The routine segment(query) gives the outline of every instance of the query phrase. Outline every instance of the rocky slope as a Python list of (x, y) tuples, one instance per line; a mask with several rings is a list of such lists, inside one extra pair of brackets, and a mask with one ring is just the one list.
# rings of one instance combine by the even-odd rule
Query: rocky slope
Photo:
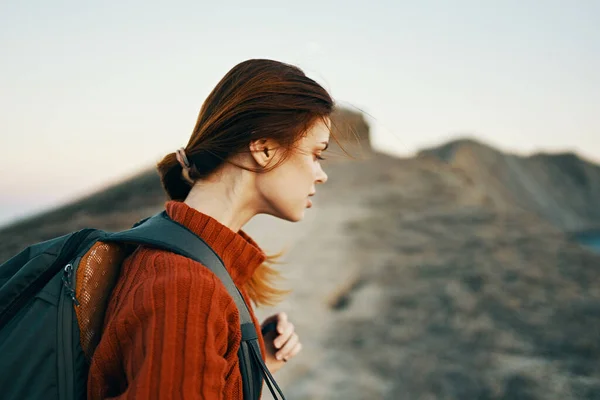
[[(289, 394), (298, 399), (592, 399), (600, 393), (600, 373), (596, 361), (600, 351), (597, 339), (600, 332), (600, 257), (567, 240), (560, 230), (535, 215), (519, 210), (508, 211), (491, 208), (467, 180), (441, 165), (421, 160), (395, 160), (377, 155), (377, 162), (331, 167), (332, 191), (324, 193), (312, 226), (290, 254), (289, 276), (296, 291), (285, 305), (299, 317), (299, 329), (310, 338), (307, 354), (282, 376)], [(367, 193), (356, 193), (361, 186)]]
[(527, 157), (522, 157), (505, 153), (473, 140), (457, 140), (439, 147), (425, 150), (420, 153), (421, 157), (435, 157), (441, 159), (476, 183), (496, 208), (511, 209), (516, 206), (535, 213), (550, 221), (562, 230), (572, 232), (594, 230), (600, 229), (600, 166), (587, 161), (572, 153), (547, 154), (540, 153)]

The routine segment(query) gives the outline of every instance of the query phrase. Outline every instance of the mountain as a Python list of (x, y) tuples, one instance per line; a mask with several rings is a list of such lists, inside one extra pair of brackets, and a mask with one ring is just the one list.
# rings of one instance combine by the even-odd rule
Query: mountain
[[(292, 224), (267, 216), (257, 216), (245, 228), (269, 254), (285, 248), (284, 263), (279, 267), (286, 279), (283, 286), (294, 290), (278, 307), (258, 309), (261, 318), (283, 309), (290, 315), (304, 345), (304, 351), (275, 376), (290, 399), (600, 399), (600, 289), (600, 256), (570, 239), (569, 232), (595, 225), (590, 197), (598, 190), (592, 181), (597, 167), (577, 159), (541, 155), (521, 159), (476, 142), (455, 142), (422, 152), (418, 157), (398, 159), (369, 150), (360, 116), (353, 114), (354, 122), (349, 125), (365, 151), (355, 159), (336, 157), (323, 163), (330, 180), (318, 188), (314, 207), (308, 210), (304, 221)], [(0, 230), (0, 261), (30, 243), (89, 225), (114, 230), (126, 228), (141, 218), (161, 209), (165, 200), (156, 175), (150, 172), (47, 214)], [(546, 192), (560, 205), (547, 206), (540, 198)], [(562, 183), (574, 200), (546, 182)], [(564, 211), (567, 216), (552, 216), (550, 210)], [(577, 209), (577, 200), (590, 209), (584, 212)], [(534, 179), (536, 187), (523, 180)], [(533, 195), (526, 190), (535, 187)]]
[(433, 148), (424, 150), (418, 154), (422, 157), (435, 157), (445, 162), (476, 183), (495, 207), (502, 209), (510, 209), (516, 206), (535, 213), (567, 232), (587, 231), (600, 229), (600, 166), (584, 160), (574, 153), (564, 153), (552, 154), (540, 153), (525, 157), (505, 153), (474, 140), (462, 139)]

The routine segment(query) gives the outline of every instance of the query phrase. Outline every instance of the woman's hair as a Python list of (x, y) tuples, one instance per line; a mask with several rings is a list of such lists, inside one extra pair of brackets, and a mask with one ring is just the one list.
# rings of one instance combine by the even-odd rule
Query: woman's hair
[[(276, 61), (264, 59), (251, 59), (234, 66), (221, 80), (209, 95), (201, 107), (196, 124), (185, 150), (191, 166), (190, 177), (194, 181), (208, 177), (233, 156), (242, 152), (248, 152), (250, 141), (262, 139), (273, 139), (284, 148), (283, 156), (278, 163), (267, 169), (253, 171), (259, 173), (275, 168), (286, 159), (290, 149), (317, 120), (330, 117), (334, 109), (334, 101), (325, 89), (307, 76), (297, 67)], [(184, 201), (191, 189), (191, 184), (183, 177), (182, 168), (172, 152), (156, 165), (164, 188), (170, 199)], [(246, 288), (255, 304), (274, 304), (277, 298), (286, 293), (271, 286), (269, 282), (279, 274), (268, 265), (273, 263), (278, 256), (271, 256), (253, 275)]]

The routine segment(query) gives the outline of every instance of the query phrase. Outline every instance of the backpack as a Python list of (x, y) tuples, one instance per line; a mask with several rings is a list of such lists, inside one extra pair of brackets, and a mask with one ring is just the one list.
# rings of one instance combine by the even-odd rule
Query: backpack
[(122, 261), (139, 245), (170, 251), (202, 263), (219, 278), (238, 307), (241, 325), (242, 339), (238, 353), (243, 384), (243, 399), (259, 399), (264, 379), (275, 399), (274, 385), (282, 399), (283, 394), (262, 360), (257, 334), (246, 304), (219, 257), (202, 239), (182, 225), (172, 220), (163, 211), (135, 224), (131, 229), (114, 233), (88, 228), (32, 245), (4, 263), (0, 267), (0, 391), (2, 399), (45, 399), (74, 400), (85, 399), (89, 363), (101, 336), (105, 311), (110, 295), (118, 277)]

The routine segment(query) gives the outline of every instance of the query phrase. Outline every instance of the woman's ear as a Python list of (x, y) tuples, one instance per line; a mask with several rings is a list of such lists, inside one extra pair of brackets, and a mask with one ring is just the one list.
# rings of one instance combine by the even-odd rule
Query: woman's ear
[(272, 162), (273, 159), (276, 152), (276, 148), (275, 144), (272, 140), (266, 139), (259, 139), (251, 142), (250, 141), (249, 148), (252, 156), (256, 163), (262, 167), (265, 167)]

